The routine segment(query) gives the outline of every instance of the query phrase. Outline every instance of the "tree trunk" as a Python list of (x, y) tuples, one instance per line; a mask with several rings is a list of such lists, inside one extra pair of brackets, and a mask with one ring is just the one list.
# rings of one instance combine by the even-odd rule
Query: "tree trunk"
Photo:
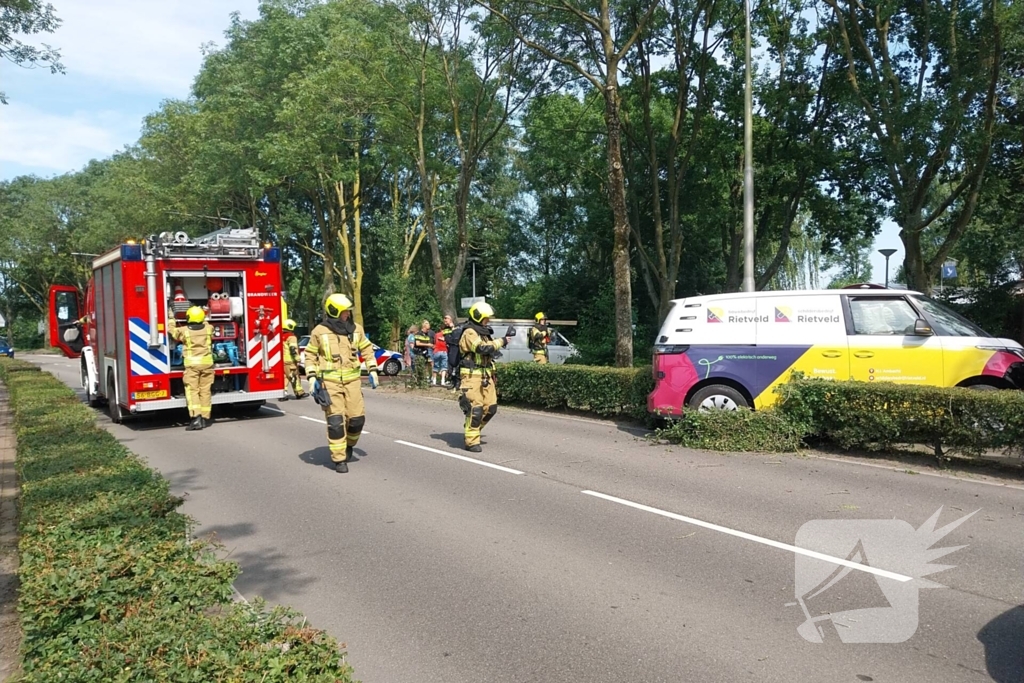
[[(904, 245), (905, 256), (904, 261), (904, 276), (909, 289), (919, 291), (925, 294), (930, 294), (932, 280), (926, 268), (921, 245), (921, 233), (915, 226), (911, 227), (906, 224), (910, 221), (905, 221), (903, 226), (901, 226), (900, 237)], [(889, 278), (891, 282), (895, 278)]]
[(613, 72), (609, 72), (609, 85), (605, 88), (605, 119), (608, 135), (608, 187), (610, 206), (612, 210), (614, 223), (613, 266), (616, 332), (615, 357), (615, 367), (632, 367), (633, 357), (631, 279), (629, 245), (630, 229), (626, 203), (624, 172), (621, 155), (621, 129), (619, 95)]

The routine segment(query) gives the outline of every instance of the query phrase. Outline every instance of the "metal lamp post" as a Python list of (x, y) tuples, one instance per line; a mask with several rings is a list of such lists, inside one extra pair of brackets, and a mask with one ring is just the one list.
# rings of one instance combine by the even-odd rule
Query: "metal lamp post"
[(885, 288), (888, 289), (889, 285), (889, 260), (892, 255), (896, 253), (897, 249), (887, 248), (878, 250), (880, 254), (884, 255), (885, 261)]
[(472, 276), (472, 295), (475, 300), (476, 297), (476, 263), (479, 259), (479, 257), (474, 256), (470, 256), (466, 259), (471, 262)]
[(744, 265), (743, 290), (750, 293), (755, 290), (754, 269), (754, 212), (752, 150), (752, 88), (751, 65), (751, 13), (750, 0), (745, 0), (744, 4), (746, 25), (745, 48), (745, 92), (744, 115)]

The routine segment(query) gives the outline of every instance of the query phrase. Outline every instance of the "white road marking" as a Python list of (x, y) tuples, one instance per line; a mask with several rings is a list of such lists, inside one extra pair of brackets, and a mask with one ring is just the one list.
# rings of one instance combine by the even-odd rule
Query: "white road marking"
[(522, 475), (524, 472), (488, 462), (475, 459), (449, 452), (401, 440), (395, 440), (395, 443), (442, 455), (491, 468), (511, 474)]
[[(325, 425), (327, 424), (325, 420), (320, 419), (302, 415), (294, 415), (301, 419), (314, 422)], [(270, 407), (265, 406), (263, 408), (280, 414), (289, 415), (285, 411)], [(370, 434), (370, 431), (364, 430), (360, 433), (364, 435)]]
[(955, 480), (967, 483), (981, 484), (1018, 490), (1024, 490), (1024, 486), (1017, 485), (1000, 482), (966, 478), (953, 475), (940, 473), (917, 470), (912, 470), (912, 466), (904, 467), (899, 467), (874, 463), (861, 462), (853, 460), (814, 455), (806, 456), (843, 464), (848, 464), (875, 468), (897, 472), (908, 472), (909, 469), (916, 475), (928, 476)]
[(588, 495), (697, 526), (759, 543), (765, 545), (839, 565), (902, 582), (912, 581), (913, 577), (908, 576), (835, 557), (807, 549), (769, 539), (715, 524), (673, 513), (598, 492), (587, 490), (583, 490), (583, 494)]

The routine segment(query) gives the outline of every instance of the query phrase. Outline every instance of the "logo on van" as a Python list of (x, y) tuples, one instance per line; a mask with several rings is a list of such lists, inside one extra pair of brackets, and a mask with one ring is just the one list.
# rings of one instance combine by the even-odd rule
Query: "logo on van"
[(722, 309), (709, 307), (707, 310), (707, 323), (720, 323), (724, 322), (724, 313)]
[(775, 309), (775, 322), (787, 323), (791, 322), (792, 310), (787, 307), (777, 306)]

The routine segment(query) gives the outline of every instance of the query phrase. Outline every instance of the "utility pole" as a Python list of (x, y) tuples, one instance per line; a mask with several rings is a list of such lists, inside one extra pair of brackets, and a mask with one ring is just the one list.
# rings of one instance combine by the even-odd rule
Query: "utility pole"
[(746, 25), (745, 48), (745, 92), (744, 115), (744, 265), (743, 290), (750, 293), (755, 290), (754, 269), (754, 209), (753, 186), (752, 145), (752, 87), (751, 64), (751, 13), (750, 0), (744, 0)]

